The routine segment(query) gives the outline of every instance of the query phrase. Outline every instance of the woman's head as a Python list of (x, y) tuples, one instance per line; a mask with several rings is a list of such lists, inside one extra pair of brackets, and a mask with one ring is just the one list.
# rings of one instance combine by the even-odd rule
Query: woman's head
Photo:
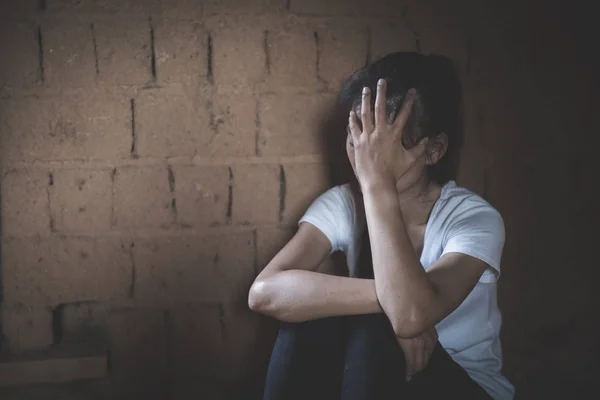
[[(445, 57), (432, 55), (428, 56), (409, 52), (399, 52), (390, 54), (352, 74), (345, 84), (339, 96), (339, 102), (342, 109), (346, 114), (352, 109), (360, 109), (362, 87), (369, 87), (372, 93), (376, 93), (376, 86), (379, 79), (384, 78), (387, 84), (386, 101), (388, 118), (390, 122), (395, 119), (402, 106), (405, 97), (409, 89), (416, 88), (416, 98), (404, 132), (403, 144), (408, 150), (427, 137), (427, 149), (426, 154), (405, 177), (407, 185), (425, 175), (428, 180), (443, 184), (455, 177), (458, 157), (462, 143), (462, 122), (460, 82), (453, 62)], [(349, 140), (347, 144), (348, 157), (353, 165), (353, 150)], [(375, 96), (371, 96), (371, 107), (374, 107)]]

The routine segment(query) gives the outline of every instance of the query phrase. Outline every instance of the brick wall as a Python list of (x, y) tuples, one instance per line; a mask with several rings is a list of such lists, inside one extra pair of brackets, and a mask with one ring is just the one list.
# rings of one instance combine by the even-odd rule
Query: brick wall
[[(41, 348), (66, 338), (56, 332), (78, 332), (92, 324), (106, 332), (111, 353), (111, 375), (133, 381), (200, 377), (240, 383), (260, 374), (272, 330), (263, 330), (266, 321), (248, 312), (244, 299), (252, 279), (290, 235), (306, 206), (340, 176), (329, 168), (338, 164), (330, 155), (344, 147), (339, 134), (327, 128), (328, 113), (343, 78), (365, 63), (391, 51), (410, 50), (448, 55), (458, 62), (465, 92), (466, 140), (458, 182), (487, 197), (504, 214), (508, 236), (501, 289), (507, 374), (528, 391), (533, 377), (565, 375), (565, 360), (589, 361), (589, 350), (578, 344), (591, 325), (586, 316), (593, 287), (590, 239), (578, 233), (592, 228), (589, 196), (592, 162), (579, 145), (595, 119), (589, 106), (596, 95), (584, 81), (588, 75), (563, 29), (568, 22), (559, 2), (430, 1), (204, 0), (0, 0), (0, 122), (2, 270), (2, 330), (5, 349)], [(83, 306), (86, 318), (73, 318)], [(560, 80), (573, 75), (582, 79)]]

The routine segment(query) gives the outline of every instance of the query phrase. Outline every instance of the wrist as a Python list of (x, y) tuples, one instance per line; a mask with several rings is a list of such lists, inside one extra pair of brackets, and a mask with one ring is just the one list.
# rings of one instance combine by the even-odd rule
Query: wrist
[(389, 180), (367, 181), (360, 184), (363, 196), (372, 196), (374, 195), (378, 197), (383, 196), (389, 195), (395, 197), (397, 197), (395, 182), (391, 179)]

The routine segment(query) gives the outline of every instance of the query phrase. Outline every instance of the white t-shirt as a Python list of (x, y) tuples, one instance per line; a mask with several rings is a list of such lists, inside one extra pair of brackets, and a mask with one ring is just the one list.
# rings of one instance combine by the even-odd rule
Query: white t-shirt
[[(501, 314), (497, 304), (497, 281), (500, 275), (500, 264), (504, 243), (504, 223), (499, 213), (483, 199), (469, 190), (458, 187), (453, 180), (443, 186), (439, 200), (435, 203), (426, 227), (423, 250), (420, 261), (426, 270), (444, 254), (454, 252), (463, 253), (482, 260), (489, 266), (471, 292), (459, 307), (436, 326), (440, 343), (454, 360), (465, 369), (468, 374), (496, 400), (513, 399), (515, 389), (502, 374), (502, 356), (500, 338)], [(310, 223), (322, 231), (331, 242), (332, 252), (343, 251), (346, 255), (350, 276), (355, 276), (360, 244), (365, 222), (359, 221), (354, 196), (349, 184), (332, 188), (315, 200), (300, 221)]]

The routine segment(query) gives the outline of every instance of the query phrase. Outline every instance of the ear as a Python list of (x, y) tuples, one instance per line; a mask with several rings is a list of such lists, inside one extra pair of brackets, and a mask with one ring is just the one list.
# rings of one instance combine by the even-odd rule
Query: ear
[(426, 165), (434, 165), (443, 157), (447, 150), (448, 144), (448, 136), (443, 132), (433, 137), (432, 137), (427, 141), (425, 153), (426, 157)]

